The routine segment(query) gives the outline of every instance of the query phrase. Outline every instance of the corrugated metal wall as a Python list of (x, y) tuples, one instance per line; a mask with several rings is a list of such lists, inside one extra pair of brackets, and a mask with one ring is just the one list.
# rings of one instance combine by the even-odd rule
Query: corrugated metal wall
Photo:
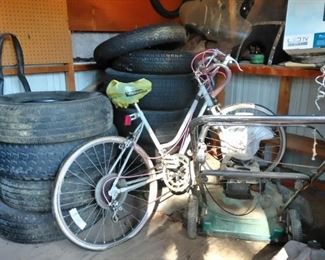
[[(277, 111), (280, 78), (276, 77), (260, 76), (247, 75), (238, 73), (234, 75), (230, 84), (226, 89), (225, 100), (226, 105), (244, 102), (256, 103), (265, 106), (275, 112)], [(322, 108), (322, 111), (318, 111), (314, 102), (316, 97), (318, 85), (314, 81), (313, 79), (306, 79), (294, 78), (292, 84), (291, 95), (289, 107), (289, 115), (325, 115), (325, 99), (321, 100), (319, 103)], [(292, 128), (288, 128), (288, 132), (301, 135), (312, 137), (312, 130), (300, 127), (296, 128)], [(323, 135), (325, 135), (325, 126), (317, 126)]]
[[(27, 79), (31, 87), (31, 91), (62, 91), (66, 90), (65, 73), (52, 73), (50, 74), (45, 74), (27, 75)], [(82, 90), (92, 84), (98, 81), (102, 77), (102, 73), (97, 71), (89, 71), (85, 72), (79, 72), (75, 73), (76, 90)], [(9, 94), (16, 93), (24, 91), (17, 76), (6, 76), (5, 79), (4, 95)]]
[[(273, 111), (277, 111), (277, 103), (280, 79), (276, 77), (258, 76), (247, 75), (238, 73), (234, 75), (230, 85), (226, 90), (225, 99), (225, 103), (226, 105), (244, 102), (258, 103), (267, 107)], [(292, 83), (291, 95), (289, 107), (289, 115), (325, 115), (325, 101), (324, 99), (319, 102), (322, 110), (318, 111), (314, 102), (316, 97), (318, 85), (314, 81), (313, 79), (305, 79), (295, 78)], [(290, 168), (300, 171), (305, 171), (303, 167), (293, 166), (295, 165), (320, 166), (321, 160), (316, 157), (316, 160), (312, 160), (310, 156), (303, 155), (290, 151), (286, 151), (283, 161), (287, 164), (291, 164)], [(311, 137), (313, 137), (314, 132), (311, 128), (297, 127), (289, 127), (285, 130), (290, 133)], [(325, 125), (317, 125), (317, 129), (325, 136)], [(310, 147), (311, 151), (314, 147)]]
[(259, 76), (247, 75), (238, 73), (240, 74), (234, 74), (230, 84), (227, 88), (225, 93), (225, 105), (240, 103), (244, 102), (255, 103), (260, 104), (276, 112), (279, 87), (279, 78), (275, 77)]
[(97, 71), (88, 71), (84, 72), (79, 72), (75, 73), (75, 78), (76, 90), (82, 90), (99, 81), (103, 76), (103, 72)]
[[(32, 92), (33, 91), (48, 91), (52, 90), (52, 91), (56, 90), (57, 91), (66, 89), (65, 77), (64, 73), (56, 73), (54, 74), (45, 74), (29, 75), (28, 74), (27, 79), (31, 87)], [(6, 76), (4, 80), (4, 94), (8, 94), (22, 92), (24, 91), (19, 80), (17, 76)]]

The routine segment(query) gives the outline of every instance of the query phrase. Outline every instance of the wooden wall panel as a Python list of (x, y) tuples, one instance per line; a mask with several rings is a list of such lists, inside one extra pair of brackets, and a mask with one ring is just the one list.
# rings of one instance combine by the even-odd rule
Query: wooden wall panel
[[(68, 21), (66, 0), (0, 0), (0, 32), (9, 32), (16, 34), (23, 48), (26, 64), (45, 64), (68, 63), (72, 61), (71, 41), (70, 32), (68, 26)], [(4, 47), (3, 64), (8, 65), (16, 64), (13, 48), (6, 42)]]
[[(126, 31), (151, 24), (164, 23), (173, 23), (178, 22), (178, 19), (167, 19), (160, 16), (153, 8), (149, 0), (67, 0), (69, 21), (69, 26), (71, 31), (106, 31), (115, 32)], [(182, 4), (182, 0), (161, 0), (161, 2), (167, 10), (173, 10)]]

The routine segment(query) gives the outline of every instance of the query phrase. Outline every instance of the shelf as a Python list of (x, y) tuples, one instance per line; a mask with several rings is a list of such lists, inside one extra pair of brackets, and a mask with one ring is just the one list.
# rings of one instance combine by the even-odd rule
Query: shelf
[(74, 70), (75, 72), (79, 72), (93, 70), (97, 70), (99, 69), (96, 64), (97, 63), (75, 63), (74, 66)]
[[(57, 65), (29, 65), (25, 66), (25, 74), (29, 75), (34, 74), (53, 73), (66, 72), (70, 69), (69, 68), (68, 64), (59, 64)], [(3, 68), (4, 75), (8, 76), (17, 75), (17, 70), (15, 66), (8, 66)]]
[[(319, 69), (308, 69), (287, 67), (275, 65), (270, 66), (264, 65), (241, 64), (242, 72), (238, 70), (237, 66), (231, 65), (230, 67), (233, 73), (239, 73), (255, 75), (273, 76), (282, 77), (287, 77), (310, 78), (314, 78), (320, 74)], [(86, 63), (84, 64), (74, 64), (75, 71), (81, 71), (94, 70), (98, 69), (95, 63)]]
[[(239, 73), (255, 75), (273, 76), (282, 77), (289, 77), (310, 78), (314, 78), (320, 74), (319, 70), (315, 69), (289, 68), (275, 65), (271, 66), (261, 65), (244, 64), (240, 66), (243, 70), (241, 73), (235, 65), (231, 65), (230, 67), (233, 73)], [(56, 73), (61, 72), (68, 72), (68, 64), (55, 64), (53, 65), (25, 65), (25, 73), (28, 74)], [(74, 63), (74, 72), (79, 72), (99, 69), (95, 63)], [(4, 67), (4, 75), (16, 75), (16, 69), (13, 65), (9, 67)]]
[(319, 75), (320, 75), (320, 71), (317, 69), (311, 69), (299, 68), (287, 67), (276, 65), (269, 66), (265, 65), (242, 64), (240, 64), (240, 65), (243, 70), (244, 71), (239, 70), (236, 65), (230, 65), (230, 67), (233, 73), (240, 73), (256, 75), (270, 76), (285, 77), (310, 78), (314, 78)]

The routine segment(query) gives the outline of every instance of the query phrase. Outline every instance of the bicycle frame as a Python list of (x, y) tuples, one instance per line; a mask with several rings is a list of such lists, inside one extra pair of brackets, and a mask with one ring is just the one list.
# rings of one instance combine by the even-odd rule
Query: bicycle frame
[[(231, 72), (227, 66), (230, 63), (235, 62), (240, 71), (241, 69), (238, 64), (230, 55), (226, 55), (218, 50), (216, 49), (209, 49), (203, 53), (201, 58), (202, 53), (197, 54), (192, 61), (192, 69), (196, 76), (198, 83), (199, 90), (180, 127), (177, 133), (173, 139), (167, 143), (161, 144), (158, 139), (142, 111), (136, 102), (134, 105), (137, 111), (137, 116), (134, 118), (140, 118), (141, 122), (140, 125), (144, 125), (149, 134), (150, 137), (161, 156), (168, 153), (178, 143), (184, 138), (184, 140), (179, 150), (179, 154), (185, 154), (191, 140), (188, 131), (189, 124), (198, 105), (200, 98), (204, 97), (204, 102), (197, 116), (198, 117), (202, 116), (208, 109), (213, 115), (217, 115), (220, 111), (216, 111), (214, 102), (210, 94), (207, 89), (208, 85), (215, 87), (214, 76), (218, 73), (220, 68), (226, 69), (226, 74), (222, 73), (225, 77), (225, 83), (211, 91), (212, 95), (215, 97), (223, 90), (225, 86), (230, 80), (231, 76)], [(198, 67), (198, 72), (195, 70), (194, 65), (196, 59), (200, 59), (197, 65)], [(140, 128), (138, 127), (135, 132), (139, 132), (139, 136), (136, 136), (137, 140), (141, 134)], [(207, 81), (201, 78), (202, 74), (204, 76), (208, 76)], [(218, 55), (223, 57), (223, 61), (218, 61)], [(204, 56), (206, 52), (209, 56)]]
[[(197, 116), (198, 117), (202, 116), (207, 109), (214, 115), (218, 114), (215, 108), (215, 104), (204, 82), (200, 81), (200, 77), (196, 77), (199, 83), (198, 85), (199, 89), (196, 96), (183, 121), (177, 133), (173, 139), (167, 143), (161, 144), (141, 109), (136, 102), (134, 105), (137, 111), (136, 115), (131, 115), (131, 121), (140, 118), (141, 122), (137, 127), (130, 139), (132, 144), (128, 143), (127, 147), (137, 142), (144, 128), (148, 131), (150, 137), (161, 156), (168, 154), (170, 150), (174, 148), (176, 144), (180, 142), (183, 137), (184, 141), (179, 150), (179, 154), (185, 154), (192, 138), (189, 133), (189, 124), (198, 105), (200, 98), (204, 97), (204, 102)], [(219, 69), (223, 67), (229, 71), (228, 77), (225, 82), (230, 82), (231, 73), (226, 64), (236, 61), (230, 55), (226, 55), (217, 50), (207, 50), (214, 55), (212, 55), (202, 62), (208, 62), (204, 65), (210, 65), (217, 56), (221, 54), (224, 58), (224, 61), (216, 64), (207, 72), (214, 76), (215, 76)], [(122, 192), (122, 188), (117, 188), (116, 185), (126, 164), (123, 164), (115, 180), (109, 193), (110, 196), (115, 197)], [(149, 182), (162, 178), (162, 174), (158, 174), (155, 179), (146, 181), (142, 180), (123, 189), (123, 192), (131, 190), (142, 186)], [(226, 83), (223, 86), (212, 91), (216, 95), (221, 92), (226, 84)], [(133, 148), (132, 146), (127, 155), (127, 159), (132, 152)], [(193, 61), (201, 54), (199, 54), (192, 60), (192, 70), (193, 68)], [(239, 69), (240, 69), (238, 63), (236, 63)], [(213, 86), (214, 82), (212, 78)]]
[[(149, 123), (144, 114), (138, 105), (134, 104), (137, 111), (138, 115), (141, 120), (141, 124), (143, 124), (145, 128), (148, 132), (160, 155), (165, 154), (168, 150), (173, 148), (176, 144), (180, 142), (181, 138), (183, 137), (185, 138), (179, 153), (184, 155), (190, 143), (190, 135), (187, 133), (188, 131), (189, 124), (198, 105), (200, 97), (203, 97), (205, 101), (202, 106), (197, 116), (202, 116), (207, 109), (213, 107), (214, 103), (212, 99), (203, 85), (199, 85), (199, 90), (181, 125), (177, 133), (174, 138), (170, 141), (166, 143), (161, 144), (158, 139)], [(138, 131), (139, 135), (140, 135), (142, 131)]]
[[(211, 97), (207, 91), (204, 85), (199, 84), (199, 90), (198, 92), (177, 133), (173, 139), (167, 143), (161, 144), (158, 139), (149, 123), (144, 114), (140, 108), (136, 103), (134, 105), (137, 111), (138, 117), (132, 117), (135, 119), (139, 117), (141, 120), (141, 122), (134, 131), (132, 143), (135, 143), (137, 142), (144, 128), (147, 130), (160, 155), (168, 154), (168, 149), (172, 149), (174, 145), (178, 143), (184, 135), (186, 133), (185, 141), (181, 147), (179, 153), (184, 155), (190, 143), (191, 137), (188, 131), (190, 122), (197, 107), (199, 102), (198, 100), (203, 96), (205, 101), (200, 110), (198, 114), (198, 117), (203, 115), (208, 106), (210, 108), (214, 106), (214, 103)], [(143, 178), (138, 180), (134, 183), (123, 188), (118, 188), (116, 185), (126, 164), (127, 159), (119, 171), (118, 175), (114, 182), (110, 191), (109, 190), (109, 195), (116, 199), (117, 195), (123, 192), (128, 192), (135, 189), (145, 185), (149, 183), (163, 178), (163, 173), (157, 175), (156, 178), (151, 179), (147, 179)], [(128, 159), (133, 150), (132, 144), (131, 143), (131, 147), (127, 155)], [(115, 167), (115, 163), (110, 171), (111, 173)], [(125, 148), (120, 156), (126, 151)], [(126, 146), (129, 147), (130, 143)], [(211, 112), (214, 114), (215, 116), (215, 112)], [(212, 111), (216, 111), (212, 109)]]

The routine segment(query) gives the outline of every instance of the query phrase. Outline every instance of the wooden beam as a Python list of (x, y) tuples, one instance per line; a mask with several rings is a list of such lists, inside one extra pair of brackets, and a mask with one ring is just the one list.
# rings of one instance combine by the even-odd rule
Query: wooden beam
[(240, 65), (243, 70), (243, 72), (242, 72), (238, 69), (236, 65), (230, 65), (230, 67), (233, 73), (240, 73), (256, 75), (263, 75), (281, 77), (288, 77), (309, 78), (314, 78), (319, 75), (320, 75), (320, 71), (317, 69), (310, 69), (296, 68), (272, 65), (273, 66), (261, 65), (246, 64), (242, 64)]
[(95, 63), (91, 63), (89, 64), (74, 64), (74, 71), (76, 72), (80, 72), (94, 70), (99, 70), (99, 69)]
[[(287, 134), (287, 149), (299, 153), (301, 153), (312, 156), (313, 154), (312, 150), (313, 148), (314, 140), (311, 138), (296, 135), (292, 134)], [(317, 140), (317, 147), (316, 145), (317, 157), (315, 158), (325, 159), (325, 141), (319, 140)]]
[[(30, 74), (34, 74), (53, 73), (57, 73), (64, 72), (68, 71), (68, 67), (67, 64), (60, 64), (56, 65), (42, 65), (34, 66), (28, 65), (30, 66), (25, 66), (25, 74), (29, 75)], [(17, 71), (16, 67), (10, 67), (12, 66), (8, 67), (4, 67), (3, 70), (5, 76), (8, 76), (17, 75)]]
[(289, 111), (290, 98), (291, 94), (291, 90), (292, 78), (288, 77), (281, 77), (280, 80), (279, 92), (278, 99), (277, 114), (282, 115), (287, 115)]

